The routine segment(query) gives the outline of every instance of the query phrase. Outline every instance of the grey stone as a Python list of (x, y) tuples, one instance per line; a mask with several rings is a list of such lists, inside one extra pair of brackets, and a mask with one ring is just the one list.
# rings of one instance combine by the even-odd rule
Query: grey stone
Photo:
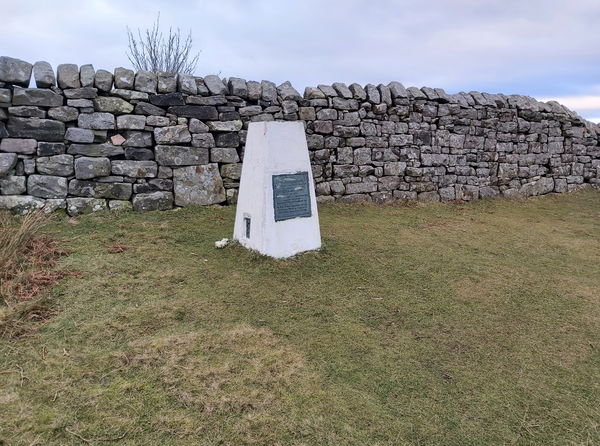
[(67, 106), (78, 108), (82, 108), (86, 109), (89, 108), (93, 108), (93, 102), (92, 100), (84, 99), (68, 99), (67, 102)]
[[(149, 103), (144, 102), (140, 102), (136, 104), (134, 111), (135, 114), (150, 115), (163, 116), (167, 113), (162, 109)], [(216, 109), (215, 112), (216, 114)]]
[(318, 89), (323, 92), (323, 94), (327, 97), (334, 97), (338, 96), (338, 95), (337, 91), (331, 86), (321, 84), (317, 86)]
[(167, 210), (173, 208), (173, 193), (164, 191), (156, 191), (156, 192), (136, 194), (133, 198), (133, 209), (140, 212), (162, 210)]
[(45, 202), (43, 209), (44, 213), (48, 214), (60, 209), (65, 209), (66, 207), (66, 200), (64, 199), (46, 199)]
[(241, 130), (243, 123), (239, 119), (234, 121), (212, 121), (207, 123), (208, 127), (209, 127), (210, 131), (221, 132), (233, 132)]
[(26, 176), (0, 176), (0, 195), (18, 195), (25, 194), (26, 190)]
[(277, 87), (277, 91), (282, 100), (292, 100), (297, 101), (302, 99), (302, 97), (293, 87), (288, 80)]
[(217, 147), (224, 147), (222, 148), (230, 147), (234, 148), (240, 145), (240, 140), (238, 132), (229, 132), (227, 133), (217, 133), (215, 136), (215, 142)]
[(229, 93), (232, 95), (238, 96), (244, 99), (248, 98), (248, 90), (247, 85), (245, 80), (240, 78), (233, 77), (228, 80)]
[(177, 86), (177, 90), (182, 93), (193, 95), (196, 95), (198, 92), (198, 90), (195, 78), (191, 75), (187, 74), (180, 74), (178, 77)]
[(178, 75), (173, 73), (163, 72), (159, 72), (157, 75), (157, 93), (169, 93), (176, 92), (177, 90)]
[(108, 204), (108, 208), (112, 211), (129, 211), (133, 209), (132, 204), (130, 201), (122, 200), (109, 200)]
[(105, 92), (109, 92), (112, 90), (113, 82), (113, 74), (106, 70), (100, 69), (95, 74), (94, 79), (93, 86), (99, 90)]
[(147, 125), (152, 126), (157, 126), (161, 127), (164, 126), (168, 126), (170, 122), (169, 118), (161, 116), (148, 116), (147, 115), (146, 120)]
[(157, 144), (170, 144), (187, 143), (191, 142), (191, 135), (188, 129), (187, 125), (179, 125), (175, 126), (172, 126), (156, 128), (154, 130), (154, 137)]
[(272, 82), (263, 80), (261, 83), (262, 93), (261, 97), (263, 101), (274, 102), (277, 100), (277, 89), (276, 85)]
[(65, 199), (67, 203), (66, 205), (67, 213), (71, 216), (86, 214), (101, 211), (107, 209), (106, 200), (94, 198), (89, 198), (73, 197)]
[(80, 88), (67, 89), (62, 92), (67, 99), (93, 99), (97, 97), (97, 89), (93, 87), (84, 87)]
[(304, 99), (326, 99), (325, 95), (320, 89), (312, 87), (306, 87), (304, 93)]
[(24, 117), (29, 117), (46, 118), (46, 112), (38, 107), (32, 106), (17, 106), (8, 108), (8, 113), (13, 116)]
[(50, 156), (57, 155), (65, 153), (65, 147), (64, 143), (48, 142), (39, 142), (37, 145), (37, 155), (41, 157), (42, 156)]
[(68, 190), (70, 195), (84, 197), (101, 198), (123, 200), (128, 200), (132, 194), (132, 185), (129, 183), (108, 183), (89, 181), (85, 181), (74, 179), (69, 182)]
[(155, 154), (156, 160), (160, 165), (169, 166), (183, 166), (199, 164), (208, 164), (209, 160), (209, 154), (207, 149), (196, 147), (190, 147), (166, 145), (157, 145), (155, 148)]
[(85, 64), (80, 67), (80, 82), (82, 87), (94, 87), (95, 70), (92, 64)]
[(94, 134), (92, 130), (73, 127), (67, 129), (65, 136), (65, 140), (72, 142), (81, 143), (94, 143)]
[(110, 93), (128, 101), (148, 101), (150, 96), (148, 93), (133, 90), (119, 89), (113, 89)]
[(363, 87), (358, 84), (354, 83), (349, 86), (350, 91), (352, 92), (353, 98), (353, 99), (361, 101), (363, 101), (367, 99), (367, 94)]
[(142, 115), (120, 115), (122, 116), (117, 116), (116, 121), (117, 129), (144, 130), (146, 123), (146, 117)]
[(98, 177), (109, 176), (111, 173), (111, 163), (109, 159), (104, 157), (80, 157), (75, 160), (75, 177), (78, 179), (90, 179)]
[(522, 185), (519, 191), (522, 195), (527, 197), (541, 195), (549, 193), (554, 190), (554, 179), (550, 177), (543, 177), (539, 179), (539, 180), (527, 183)]
[(98, 97), (93, 100), (94, 105), (94, 109), (98, 112), (104, 112), (116, 114), (125, 114), (130, 113), (134, 110), (134, 106), (121, 98), (109, 97)]
[(75, 64), (60, 64), (57, 68), (57, 75), (58, 85), (61, 89), (76, 88), (80, 88), (81, 85), (78, 66)]
[(253, 106), (240, 107), (239, 112), (240, 116), (245, 117), (257, 115), (262, 113), (262, 107), (258, 105), (251, 105)]
[(225, 201), (226, 197), (222, 179), (219, 173), (218, 164), (212, 163), (206, 165), (178, 168), (173, 170), (173, 175), (175, 199), (175, 204), (179, 206), (196, 205), (208, 205), (220, 203)]
[(114, 160), (112, 163), (112, 174), (117, 175), (122, 175), (135, 178), (152, 178), (156, 177), (157, 171), (157, 164), (153, 161), (144, 161), (122, 160)]
[(107, 113), (93, 112), (95, 113), (83, 113), (79, 115), (78, 120), (78, 127), (83, 128), (98, 130), (104, 130), (102, 129), (110, 130), (115, 129), (115, 118), (113, 114)]
[(198, 95), (205, 96), (209, 95), (210, 93), (204, 82), (205, 81), (201, 78), (195, 78), (195, 81)]
[(114, 69), (114, 82), (115, 88), (122, 89), (133, 89), (134, 85), (135, 74), (132, 70), (120, 67)]
[(33, 66), (33, 72), (35, 81), (37, 88), (48, 88), (52, 87), (56, 85), (56, 80), (54, 72), (52, 66), (48, 62), (42, 61), (37, 61)]
[(150, 149), (145, 148), (133, 147), (125, 147), (125, 155), (126, 159), (143, 161), (144, 160), (154, 160), (154, 151)]
[(65, 129), (64, 123), (52, 120), (35, 118), (26, 118), (10, 117), (7, 125), (7, 129), (11, 137), (24, 138), (31, 138), (44, 141), (61, 141), (64, 139)]
[(97, 157), (104, 157), (119, 156), (124, 155), (124, 148), (110, 144), (71, 144), (68, 149), (69, 154), (86, 156)]
[(14, 214), (23, 215), (28, 214), (44, 207), (45, 203), (43, 199), (37, 197), (22, 195), (15, 195), (11, 196), (0, 196), (0, 209), (8, 210)]
[[(5, 138), (9, 136), (9, 134), (4, 123), (0, 121), (0, 138)], [(0, 116), (2, 113), (2, 109), (0, 109)]]
[(208, 89), (211, 94), (216, 95), (223, 95), (228, 94), (227, 88), (223, 82), (218, 76), (214, 75), (209, 75), (203, 78), (204, 83)]
[(16, 153), (0, 153), (0, 177), (7, 175), (17, 164), (18, 157)]
[(241, 177), (242, 163), (236, 163), (234, 164), (225, 164), (221, 166), (221, 176), (228, 179), (235, 180), (239, 180)]
[(178, 116), (191, 118), (195, 118), (201, 120), (214, 120), (218, 119), (218, 113), (216, 107), (212, 106), (186, 105), (184, 106), (175, 106), (169, 107), (168, 111)]
[(0, 152), (21, 153), (25, 155), (30, 155), (34, 153), (37, 146), (37, 142), (35, 139), (13, 138), (4, 138), (0, 143)]
[(236, 148), (217, 147), (211, 149), (211, 155), (210, 153), (211, 162), (216, 163), (218, 162), (223, 163), (238, 163), (240, 160)]
[(127, 131), (126, 134), (127, 139), (122, 143), (123, 146), (128, 147), (148, 147), (153, 146), (152, 133), (148, 132), (132, 131)]
[(408, 93), (405, 87), (399, 82), (393, 81), (388, 84), (388, 87), (391, 93), (392, 98), (394, 99), (401, 98), (401, 99), (408, 98)]
[(153, 95), (149, 98), (150, 102), (154, 105), (162, 107), (182, 105), (185, 105), (185, 101), (182, 92), (173, 92), (173, 93)]
[(15, 88), (13, 94), (12, 104), (16, 106), (20, 105), (29, 106), (35, 106), (54, 107), (63, 105), (64, 98), (51, 90), (43, 89)]
[(30, 195), (42, 198), (65, 198), (67, 195), (67, 179), (59, 176), (41, 175), (30, 175), (27, 180), (27, 190)]
[(73, 156), (66, 154), (60, 154), (58, 155), (43, 157), (37, 157), (36, 164), (37, 170), (39, 174), (58, 176), (68, 176), (73, 175), (74, 171), (73, 164)]
[(201, 105), (223, 105), (227, 104), (227, 98), (223, 95), (212, 95), (204, 97), (198, 96), (190, 96), (186, 99), (188, 104)]
[(246, 98), (252, 101), (258, 101), (261, 97), (261, 85), (259, 82), (253, 81), (248, 81), (246, 82), (248, 93)]
[(335, 82), (337, 83), (333, 83), (332, 87), (334, 88), (338, 95), (342, 97), (342, 98), (349, 99), (353, 98), (353, 94), (349, 88), (343, 83)]
[(55, 120), (63, 122), (68, 122), (77, 120), (79, 113), (77, 108), (69, 106), (60, 106), (58, 107), (53, 107), (48, 110), (48, 117)]
[(198, 134), (192, 134), (192, 144), (194, 147), (207, 148), (211, 148), (215, 146), (215, 141), (213, 135), (210, 133), (202, 133)]
[(4, 83), (25, 87), (29, 86), (32, 70), (32, 65), (29, 63), (22, 60), (4, 56), (0, 57), (0, 82), (6, 82)]
[(0, 88), (0, 103), (10, 105), (12, 100), (12, 92), (10, 89), (6, 88)]

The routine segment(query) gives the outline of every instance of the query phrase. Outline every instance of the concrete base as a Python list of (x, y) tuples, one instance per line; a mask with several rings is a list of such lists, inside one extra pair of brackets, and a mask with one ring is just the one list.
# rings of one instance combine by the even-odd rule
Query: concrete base
[[(319, 249), (321, 245), (320, 231), (314, 186), (303, 122), (255, 122), (249, 124), (240, 184), (233, 238), (242, 245), (265, 255), (277, 258), (286, 258), (305, 251)], [(294, 185), (299, 183), (291, 183), (291, 194), (277, 192), (274, 202), (274, 183), (278, 187), (282, 179), (301, 179), (308, 177), (306, 190)], [(299, 174), (289, 177), (272, 177), (284, 174)], [(276, 219), (275, 205), (279, 211)], [(296, 214), (309, 216), (292, 217)]]

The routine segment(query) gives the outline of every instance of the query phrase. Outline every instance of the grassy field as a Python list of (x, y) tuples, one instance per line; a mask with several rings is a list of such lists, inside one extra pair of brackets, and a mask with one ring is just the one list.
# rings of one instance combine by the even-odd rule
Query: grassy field
[(214, 241), (230, 236), (235, 208), (188, 208), (173, 212), (95, 214), (75, 219), (57, 218), (44, 231), (72, 253), (61, 260), (58, 268), (73, 271), (46, 292), (56, 314), (17, 336), (0, 338), (0, 445), (37, 445), (119, 444), (126, 445), (510, 445), (600, 445), (600, 193), (588, 191), (521, 201), (496, 200), (466, 204), (432, 204), (411, 206), (329, 205), (319, 207), (324, 250), (285, 261), (266, 259), (235, 245), (215, 250)]

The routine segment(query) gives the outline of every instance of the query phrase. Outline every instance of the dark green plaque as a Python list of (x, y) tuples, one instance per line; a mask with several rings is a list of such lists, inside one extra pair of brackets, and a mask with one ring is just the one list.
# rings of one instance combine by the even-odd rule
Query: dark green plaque
[(275, 221), (281, 221), (296, 218), (307, 217), (311, 217), (311, 207), (309, 187), (308, 172), (301, 172), (293, 174), (272, 175), (273, 191), (273, 200)]

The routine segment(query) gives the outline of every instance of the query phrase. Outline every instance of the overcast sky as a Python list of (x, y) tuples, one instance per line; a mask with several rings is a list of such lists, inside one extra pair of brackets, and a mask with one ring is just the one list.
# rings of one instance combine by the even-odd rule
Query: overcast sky
[(475, 90), (493, 93), (524, 94), (545, 100), (557, 99), (587, 118), (600, 121), (600, 0), (302, 0), (222, 0), (214, 1), (120, 0), (92, 0), (26, 1), (0, 0), (2, 31), (0, 35), (0, 53), (32, 62), (45, 59), (55, 67), (60, 63), (93, 64), (95, 68), (128, 67), (126, 26), (133, 29), (150, 27), (160, 10), (162, 27), (178, 27), (185, 32), (191, 29), (195, 48), (201, 52), (196, 75), (217, 74), (255, 80), (267, 79), (279, 83), (288, 80), (302, 93), (304, 87), (336, 82), (381, 83), (397, 80), (408, 86), (440, 87), (451, 93)]

